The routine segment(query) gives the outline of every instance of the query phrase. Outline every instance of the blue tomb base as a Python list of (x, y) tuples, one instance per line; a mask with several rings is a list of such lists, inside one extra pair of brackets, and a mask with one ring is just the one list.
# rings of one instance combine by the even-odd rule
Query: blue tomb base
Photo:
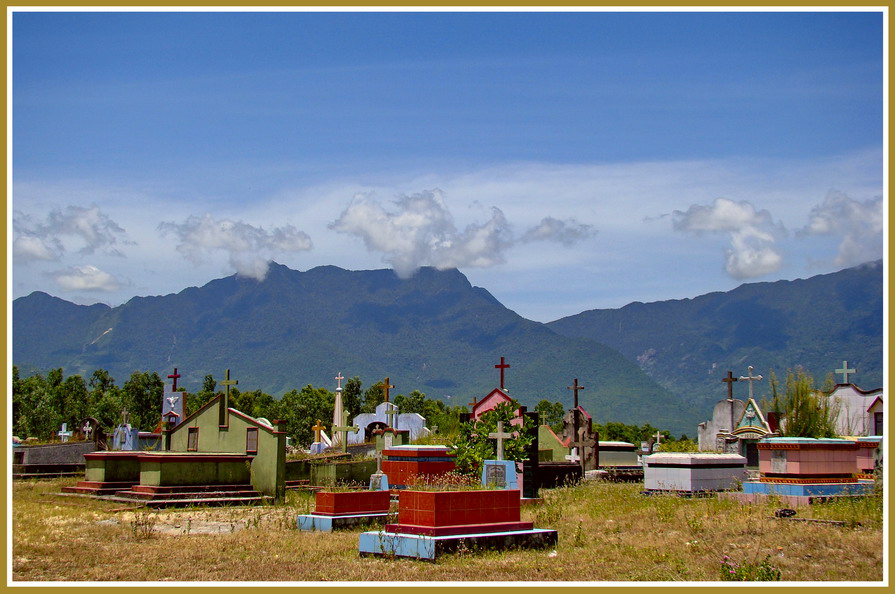
[(332, 516), (311, 514), (299, 515), (297, 519), (297, 526), (299, 530), (306, 531), (315, 531), (330, 532), (334, 530), (348, 528), (370, 524), (385, 524), (388, 519), (388, 513), (382, 513), (378, 514), (360, 514), (354, 515)]
[(745, 481), (742, 486), (743, 493), (753, 494), (789, 496), (835, 496), (864, 495), (870, 493), (873, 487), (873, 482), (833, 483), (769, 483), (754, 481)]
[(392, 556), (434, 561), (438, 555), (463, 550), (473, 551), (482, 549), (501, 550), (516, 548), (543, 548), (555, 546), (557, 542), (557, 534), (556, 530), (538, 529), (515, 531), (442, 536), (432, 536), (394, 533), (381, 531), (364, 532), (359, 535), (359, 551), (361, 556)]

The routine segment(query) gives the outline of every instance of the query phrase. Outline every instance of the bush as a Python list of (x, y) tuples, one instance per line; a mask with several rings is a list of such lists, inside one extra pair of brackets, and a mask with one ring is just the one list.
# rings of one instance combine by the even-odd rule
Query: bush
[(744, 562), (740, 564), (731, 559), (729, 556), (725, 555), (722, 559), (720, 571), (720, 577), (722, 581), (781, 581), (781, 571), (770, 563), (770, 555), (767, 555), (761, 562), (757, 563)]

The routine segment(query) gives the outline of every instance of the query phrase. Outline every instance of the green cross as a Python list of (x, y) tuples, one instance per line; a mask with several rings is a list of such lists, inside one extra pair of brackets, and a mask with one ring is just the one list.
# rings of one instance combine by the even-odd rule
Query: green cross
[(393, 404), (389, 407), (387, 407), (385, 414), (389, 419), (389, 426), (392, 428), (397, 429), (395, 422), (395, 416), (398, 415), (398, 408)]
[(221, 385), (226, 386), (226, 391), (225, 391), (223, 404), (220, 409), (219, 416), (219, 426), (228, 426), (228, 414), (230, 391), (230, 385), (238, 385), (238, 380), (230, 380), (230, 369), (228, 368), (225, 373), (225, 380), (221, 381)]
[(348, 449), (347, 433), (351, 432), (356, 434), (359, 430), (359, 427), (355, 426), (348, 426), (348, 413), (346, 410), (343, 414), (343, 426), (332, 426), (333, 433), (342, 433), (342, 440), (343, 452), (347, 453)]

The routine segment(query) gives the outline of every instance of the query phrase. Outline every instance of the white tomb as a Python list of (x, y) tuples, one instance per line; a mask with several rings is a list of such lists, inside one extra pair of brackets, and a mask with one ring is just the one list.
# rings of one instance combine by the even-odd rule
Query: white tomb
[(746, 457), (736, 454), (661, 452), (643, 457), (644, 477), (644, 487), (646, 491), (672, 491), (687, 492), (718, 491), (737, 489), (746, 477)]

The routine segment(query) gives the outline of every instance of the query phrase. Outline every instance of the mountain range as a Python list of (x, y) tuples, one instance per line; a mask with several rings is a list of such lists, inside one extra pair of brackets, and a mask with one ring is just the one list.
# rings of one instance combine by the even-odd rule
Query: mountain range
[(335, 375), (360, 376), (365, 388), (389, 376), (397, 394), (419, 390), (450, 405), (463, 405), (486, 394), (500, 382), (496, 365), (503, 355), (509, 365), (505, 384), (510, 394), (532, 409), (542, 398), (571, 406), (570, 386), (575, 377), (587, 388), (579, 394), (580, 402), (597, 422), (648, 423), (676, 434), (696, 434), (695, 424), (709, 417), (712, 403), (726, 394), (720, 380), (729, 368), (744, 374), (746, 365), (781, 371), (799, 364), (818, 374), (848, 359), (874, 388), (882, 378), (882, 265), (878, 263), (805, 280), (749, 284), (727, 293), (716, 293), (688, 300), (630, 305), (617, 310), (594, 310), (546, 324), (527, 320), (500, 304), (487, 290), (472, 286), (460, 271), (423, 268), (410, 279), (400, 280), (392, 270), (350, 271), (326, 265), (302, 273), (272, 262), (264, 282), (233, 275), (165, 296), (135, 297), (119, 307), (77, 305), (38, 291), (13, 301), (13, 360), (23, 376), (61, 366), (66, 374), (90, 375), (96, 368), (106, 369), (121, 385), (133, 371), (155, 371), (164, 377), (177, 366), (183, 387), (196, 392), (207, 373), (220, 380), (228, 368), (242, 390), (261, 390), (276, 395), (311, 384), (332, 389)]

